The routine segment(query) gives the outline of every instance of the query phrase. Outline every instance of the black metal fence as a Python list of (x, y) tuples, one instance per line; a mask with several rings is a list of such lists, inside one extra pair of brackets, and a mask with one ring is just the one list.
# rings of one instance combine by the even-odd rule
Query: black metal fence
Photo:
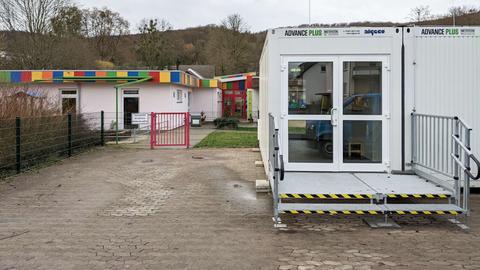
[(28, 118), (4, 119), (0, 119), (0, 177), (6, 177), (36, 167), (38, 165), (56, 161), (76, 154), (98, 145), (103, 145), (105, 142), (104, 112), (96, 113), (74, 114)]

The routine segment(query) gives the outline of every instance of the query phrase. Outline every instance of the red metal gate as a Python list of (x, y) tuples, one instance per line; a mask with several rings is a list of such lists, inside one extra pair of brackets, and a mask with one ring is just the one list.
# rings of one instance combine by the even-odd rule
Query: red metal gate
[(156, 146), (182, 146), (189, 147), (190, 135), (190, 117), (189, 113), (176, 113), (172, 112), (164, 113), (155, 113), (151, 112), (151, 130), (150, 134), (151, 136), (150, 140), (152, 149)]

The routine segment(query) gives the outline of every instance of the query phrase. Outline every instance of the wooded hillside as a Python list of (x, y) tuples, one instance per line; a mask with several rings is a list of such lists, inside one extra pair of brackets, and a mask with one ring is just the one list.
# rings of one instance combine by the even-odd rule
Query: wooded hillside
[[(258, 70), (258, 64), (265, 37), (265, 32), (252, 33), (246, 26), (244, 19), (238, 14), (227, 16), (220, 24), (174, 30), (168, 21), (161, 19), (145, 19), (135, 31), (135, 34), (130, 34), (130, 25), (121, 15), (106, 8), (81, 9), (66, 0), (0, 0), (0, 69), (160, 69), (180, 65), (215, 65), (217, 75), (237, 73)], [(457, 7), (450, 9), (449, 14), (433, 16), (427, 6), (414, 7), (409, 17), (412, 23), (419, 25), (452, 25), (454, 14), (456, 25), (480, 25), (480, 13), (478, 8)], [(365, 26), (392, 26), (401, 24), (392, 22), (355, 22), (335, 24), (314, 24), (309, 26), (324, 27)], [(26, 1), (30, 3), (32, 9), (24, 10), (23, 5)]]

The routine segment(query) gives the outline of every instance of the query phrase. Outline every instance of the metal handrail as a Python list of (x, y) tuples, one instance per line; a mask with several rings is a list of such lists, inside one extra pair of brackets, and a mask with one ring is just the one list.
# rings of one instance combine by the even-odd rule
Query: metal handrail
[(269, 159), (269, 165), (273, 166), (273, 174), (272, 178), (273, 182), (272, 192), (273, 200), (273, 207), (274, 213), (273, 219), (276, 226), (281, 223), (278, 207), (280, 202), (280, 198), (278, 190), (279, 180), (283, 180), (284, 175), (283, 162), (283, 158), (280, 154), (279, 139), (279, 130), (274, 116), (270, 112), (269, 117), (269, 136), (271, 140), (269, 142), (270, 153), (268, 158), (273, 160), (273, 165)]
[[(468, 124), (458, 117), (443, 116), (426, 114), (419, 114), (415, 112), (411, 114), (412, 118), (412, 168), (416, 173), (426, 175), (418, 169), (422, 168), (454, 179), (453, 187), (448, 187), (452, 192), (452, 197), (456, 205), (463, 208), (467, 215), (469, 208), (470, 180), (476, 180), (480, 179), (480, 162), (473, 153), (470, 145), (470, 141), (472, 129)], [(472, 160), (477, 167), (477, 175), (472, 174), (470, 165)]]
[(284, 162), (283, 155), (278, 156), (280, 157), (280, 179), (278, 180), (283, 181), (284, 179), (285, 173)]
[[(466, 163), (461, 161), (459, 156), (458, 156), (451, 152), (451, 156), (456, 164), (468, 175), (470, 179), (475, 180), (479, 180), (480, 178), (480, 162), (476, 157), (471, 151), (471, 149), (464, 144), (457, 136), (453, 135), (452, 136), (454, 142), (464, 150), (466, 158)], [(471, 173), (471, 169), (470, 165), (464, 164), (469, 162), (471, 160), (473, 160), (477, 167), (477, 175), (475, 176)]]

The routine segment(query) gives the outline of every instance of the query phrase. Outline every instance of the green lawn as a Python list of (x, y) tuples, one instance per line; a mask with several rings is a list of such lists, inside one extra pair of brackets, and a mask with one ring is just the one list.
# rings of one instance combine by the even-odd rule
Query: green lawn
[(241, 127), (241, 126), (237, 128), (236, 131), (246, 131), (257, 132), (257, 127)]
[(197, 148), (253, 148), (258, 147), (257, 134), (256, 132), (231, 130), (231, 131), (224, 130), (220, 131), (220, 130), (214, 132), (210, 134), (194, 147)]

